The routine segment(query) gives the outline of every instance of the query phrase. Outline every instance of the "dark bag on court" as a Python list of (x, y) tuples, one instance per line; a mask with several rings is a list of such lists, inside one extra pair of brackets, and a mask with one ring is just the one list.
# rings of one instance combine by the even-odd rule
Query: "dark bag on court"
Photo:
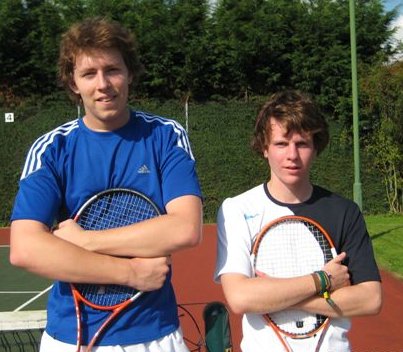
[(223, 303), (219, 302), (212, 302), (207, 304), (203, 312), (203, 317), (205, 325), (205, 337), (206, 347), (208, 352), (232, 352), (232, 342), (230, 324), (229, 317), (229, 313), (226, 307)]

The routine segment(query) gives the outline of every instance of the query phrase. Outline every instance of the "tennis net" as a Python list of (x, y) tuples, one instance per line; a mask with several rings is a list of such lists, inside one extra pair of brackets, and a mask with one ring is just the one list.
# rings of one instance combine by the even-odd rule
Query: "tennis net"
[[(47, 316), (46, 310), (30, 310), (28, 311), (14, 311), (0, 312), (0, 352), (28, 352), (35, 351), (39, 352), (41, 337), (45, 328)], [(201, 330), (201, 325), (207, 313), (203, 313), (204, 308), (211, 305), (205, 303), (192, 303), (188, 304), (178, 304), (178, 315), (183, 332), (185, 342), (190, 352), (217, 351), (223, 349), (217, 347), (210, 349), (206, 349), (206, 342), (203, 334)], [(209, 327), (210, 335), (209, 339), (210, 343), (222, 345), (225, 341), (221, 341), (224, 337), (220, 337), (220, 329), (225, 329), (225, 324), (221, 322), (213, 327), (212, 321), (217, 320), (219, 314), (213, 312), (209, 318)], [(214, 302), (215, 306), (220, 302)]]
[(9, 352), (24, 352), (39, 351), (40, 339), (46, 324), (46, 310), (37, 310), (39, 311), (34, 311), (0, 312), (0, 351)]

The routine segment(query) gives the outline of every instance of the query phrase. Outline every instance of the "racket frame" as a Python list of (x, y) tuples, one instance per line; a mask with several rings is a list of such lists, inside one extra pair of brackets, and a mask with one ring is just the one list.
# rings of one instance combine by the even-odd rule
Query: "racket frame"
[[(287, 215), (275, 219), (271, 221), (262, 228), (256, 237), (252, 247), (251, 253), (252, 263), (255, 271), (256, 259), (260, 244), (271, 227), (288, 220), (295, 221), (299, 221), (311, 224), (320, 230), (328, 242), (333, 259), (337, 254), (333, 241), (327, 232), (319, 223), (312, 219), (304, 216), (292, 215)], [(285, 340), (282, 335), (295, 339), (305, 339), (314, 337), (321, 332), (316, 349), (316, 351), (319, 349), (330, 323), (330, 319), (328, 316), (321, 325), (308, 333), (300, 334), (296, 334), (281, 330), (270, 318), (270, 314), (267, 313), (263, 315), (264, 320), (272, 327), (274, 332), (281, 342), (286, 351), (292, 351), (291, 348)]]
[[(115, 319), (123, 310), (140, 297), (143, 293), (142, 291), (138, 291), (128, 299), (120, 303), (109, 306), (104, 306), (98, 305), (86, 299), (77, 288), (74, 283), (70, 283), (70, 287), (72, 292), (75, 308), (77, 328), (77, 338), (76, 351), (80, 352), (82, 344), (82, 330), (81, 311), (80, 304), (83, 303), (95, 309), (102, 311), (112, 311), (108, 318), (102, 323), (90, 341), (86, 348), (86, 352), (90, 352), (101, 334), (102, 334), (111, 321)], [(98, 193), (89, 198), (80, 208), (74, 218), (74, 222), (78, 222), (81, 216), (90, 205), (101, 198), (110, 193), (125, 192), (133, 194), (143, 199), (154, 208), (156, 216), (161, 215), (161, 212), (155, 203), (150, 198), (135, 190), (124, 188), (111, 188)], [(128, 224), (122, 226), (130, 226)]]
[(77, 222), (82, 214), (90, 204), (91, 204), (105, 195), (105, 194), (119, 192), (126, 192), (134, 194), (145, 200), (152, 205), (158, 215), (161, 215), (161, 212), (157, 205), (148, 197), (142, 193), (138, 192), (138, 191), (126, 188), (112, 188), (105, 190), (98, 193), (89, 198), (80, 208), (76, 214), (73, 221)]

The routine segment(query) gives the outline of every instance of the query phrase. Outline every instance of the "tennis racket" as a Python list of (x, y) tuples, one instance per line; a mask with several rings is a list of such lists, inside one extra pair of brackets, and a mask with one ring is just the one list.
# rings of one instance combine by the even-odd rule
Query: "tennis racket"
[[(254, 269), (271, 277), (288, 278), (306, 275), (322, 269), (325, 264), (337, 255), (335, 248), (330, 237), (320, 225), (311, 219), (299, 216), (284, 216), (273, 221), (266, 225), (257, 236), (252, 249), (252, 261)], [(312, 314), (299, 310), (290, 309), (264, 315), (265, 319), (273, 329), (286, 351), (293, 351), (289, 343), (296, 339), (310, 339), (309, 344), (311, 348), (304, 347), (303, 351), (315, 351), (319, 350), (329, 323), (329, 318), (322, 315)], [(299, 345), (303, 341), (295, 341)]]
[[(160, 212), (156, 205), (146, 196), (133, 190), (116, 188), (100, 192), (88, 200), (79, 210), (74, 220), (83, 228), (87, 230), (100, 230), (125, 226), (158, 216)], [(72, 282), (71, 287), (75, 306), (77, 323), (77, 352), (80, 352), (82, 343), (82, 333), (81, 304), (85, 304), (95, 309), (103, 311), (111, 311), (111, 313), (96, 332), (88, 344), (86, 351), (90, 352), (100, 336), (114, 319), (127, 307), (141, 296), (142, 292), (130, 287), (117, 285), (78, 284)]]

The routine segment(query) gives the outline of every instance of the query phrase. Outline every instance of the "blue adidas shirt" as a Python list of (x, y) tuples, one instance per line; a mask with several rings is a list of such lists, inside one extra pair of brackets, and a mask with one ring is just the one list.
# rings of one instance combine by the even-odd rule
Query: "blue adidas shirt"
[[(175, 198), (186, 195), (202, 196), (195, 168), (195, 163), (187, 135), (182, 126), (172, 120), (140, 112), (132, 111), (130, 121), (121, 128), (112, 132), (96, 132), (87, 128), (81, 119), (69, 122), (38, 138), (29, 151), (22, 174), (12, 214), (11, 220), (26, 219), (36, 220), (46, 224), (50, 227), (55, 223), (73, 217), (83, 203), (93, 195), (103, 190), (116, 187), (135, 189), (151, 198), (163, 212), (167, 203)], [(175, 297), (169, 276), (161, 290), (147, 293), (112, 325), (98, 341), (98, 345), (129, 344), (142, 343), (160, 338), (176, 330), (179, 324)], [(49, 335), (64, 342), (76, 344), (76, 321), (73, 300), (68, 282), (56, 282), (50, 294), (48, 305), (48, 322), (46, 330)], [(84, 306), (83, 311), (86, 321), (83, 327), (83, 343), (88, 342), (108, 314)]]

